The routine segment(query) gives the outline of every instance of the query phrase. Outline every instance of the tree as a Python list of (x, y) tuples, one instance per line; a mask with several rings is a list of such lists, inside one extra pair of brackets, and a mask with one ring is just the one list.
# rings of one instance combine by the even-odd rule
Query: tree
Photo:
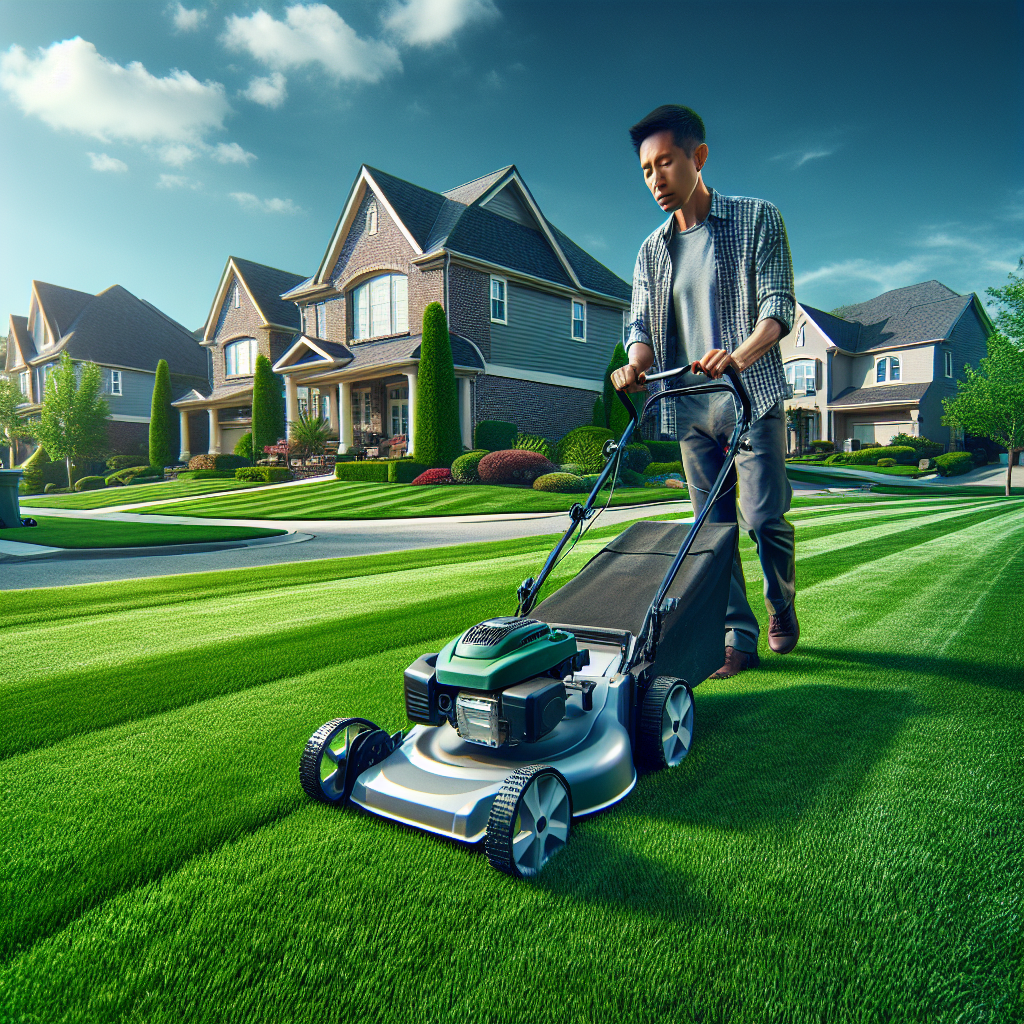
[(291, 424), (291, 430), (289, 438), (289, 447), (290, 453), (305, 459), (313, 455), (322, 455), (325, 451), (326, 443), (331, 437), (332, 432), (328, 423), (315, 416), (309, 416), (300, 412), (299, 419)]
[(149, 431), (149, 465), (163, 467), (177, 461), (177, 431), (174, 424), (175, 412), (171, 405), (171, 389), (168, 362), (164, 359), (159, 359), (157, 366), (152, 398)]
[(17, 415), (17, 409), (25, 400), (17, 383), (4, 375), (0, 374), (0, 443), (10, 448), (9, 468), (13, 468), (17, 461), (17, 445), (19, 440), (32, 436), (28, 424)]
[(607, 418), (603, 399), (600, 395), (596, 398), (593, 409), (592, 425), (604, 428), (607, 428)]
[(447, 468), (463, 451), (459, 424), (458, 401), (451, 345), (444, 308), (439, 302), (431, 302), (424, 310), (420, 361), (417, 381), (414, 448), (417, 462), (430, 466)]
[(1010, 496), (1011, 474), (1016, 453), (1024, 449), (1024, 349), (997, 330), (988, 338), (988, 355), (980, 360), (978, 371), (969, 365), (965, 365), (965, 379), (958, 382), (956, 398), (943, 400), (945, 412), (942, 422), (980, 437), (986, 437), (1008, 449), (1008, 461), (1005, 494)]
[(100, 396), (102, 373), (98, 365), (90, 362), (81, 365), (80, 379), (71, 358), (64, 351), (58, 364), (46, 379), (40, 422), (33, 425), (33, 437), (44, 447), (50, 459), (62, 459), (66, 461), (69, 487), (73, 486), (73, 462), (105, 454), (108, 446), (106, 424), (110, 414), (108, 403)]
[[(1019, 345), (1024, 345), (1024, 275), (1012, 273), (1008, 274), (1009, 283), (1001, 288), (987, 288), (986, 292), (999, 306), (995, 319), (995, 325), (1004, 335)], [(1018, 262), (1018, 271), (1024, 271), (1024, 255)]]
[(263, 447), (276, 444), (279, 439), (285, 436), (284, 408), (281, 399), (282, 390), (280, 377), (274, 373), (269, 359), (265, 355), (259, 354), (256, 360), (254, 375), (252, 412), (252, 457), (254, 462), (264, 456)]

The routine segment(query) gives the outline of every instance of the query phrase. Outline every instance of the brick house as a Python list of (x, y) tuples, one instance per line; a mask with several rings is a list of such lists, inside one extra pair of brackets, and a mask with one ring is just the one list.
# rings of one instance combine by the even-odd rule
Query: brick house
[(180, 412), (180, 459), (186, 463), (191, 455), (208, 451), (212, 453), (231, 453), (240, 437), (251, 428), (254, 369), (257, 354), (265, 355), (273, 363), (282, 357), (299, 331), (299, 313), (294, 303), (280, 299), (281, 294), (302, 281), (302, 276), (232, 256), (228, 259), (202, 332), (202, 345), (209, 350), (212, 366), (212, 385), (194, 389), (172, 403)]
[(864, 303), (848, 306), (829, 313), (798, 303), (792, 331), (779, 341), (792, 393), (786, 408), (799, 410), (790, 431), (790, 447), (798, 450), (818, 438), (841, 442), (848, 438), (885, 444), (897, 433), (923, 436), (956, 449), (963, 441), (952, 428), (942, 426), (942, 398), (953, 397), (965, 364), (977, 367), (993, 325), (976, 294), (961, 295), (933, 280), (884, 293)]
[[(170, 370), (172, 397), (181, 396), (196, 387), (205, 387), (208, 379), (207, 359), (194, 334), (149, 303), (116, 284), (95, 295), (34, 280), (28, 317), (11, 315), (5, 372), (18, 381), (25, 400), (18, 413), (28, 420), (40, 418), (47, 377), (65, 351), (76, 362), (94, 361), (102, 368), (102, 394), (112, 410), (108, 427), (109, 446), (114, 453), (137, 455), (147, 451), (153, 387), (158, 360), (166, 358)], [(27, 456), (27, 450), (19, 452), (19, 457)]]
[(403, 434), (415, 450), (415, 398), (423, 310), (430, 301), (440, 301), (446, 310), (457, 378), (463, 443), (471, 447), (475, 423), (486, 418), (514, 421), (521, 429), (553, 438), (590, 419), (605, 369), (628, 314), (631, 287), (560, 232), (544, 216), (514, 165), (440, 194), (364, 165), (358, 174), (315, 274), (283, 293), (282, 298), (295, 303), (301, 332), (275, 362), (274, 369), (285, 377), (288, 418), (294, 421), (303, 402), (324, 416), (340, 434), (341, 450)]

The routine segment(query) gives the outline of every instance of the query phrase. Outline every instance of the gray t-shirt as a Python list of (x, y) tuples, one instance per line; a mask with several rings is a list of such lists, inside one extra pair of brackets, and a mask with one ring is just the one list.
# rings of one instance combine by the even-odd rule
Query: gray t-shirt
[(705, 220), (684, 231), (674, 226), (669, 245), (673, 268), (672, 285), (672, 297), (677, 338), (676, 355), (676, 366), (688, 365), (704, 356), (707, 352), (720, 347), (720, 332), (717, 313), (717, 285), (713, 238)]

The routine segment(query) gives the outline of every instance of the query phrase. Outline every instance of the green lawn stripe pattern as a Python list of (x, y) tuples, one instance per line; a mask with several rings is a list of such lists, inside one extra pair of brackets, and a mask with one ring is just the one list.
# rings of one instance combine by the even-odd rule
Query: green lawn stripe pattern
[[(35, 748), (0, 763), (6, 827), (0, 839), (0, 1017), (52, 1020), (384, 1021), (763, 1020), (998, 1022), (1020, 1019), (1021, 846), (1019, 725), (1024, 715), (1024, 519), (1021, 502), (977, 502), (900, 521), (882, 501), (877, 536), (864, 540), (864, 520), (802, 527), (797, 597), (804, 637), (795, 654), (697, 690), (696, 743), (680, 768), (643, 777), (619, 807), (575, 826), (572, 841), (535, 884), (516, 884), (492, 871), (480, 854), (377, 819), (313, 805), (300, 796), (296, 767), (303, 742), (320, 722), (339, 714), (363, 714), (392, 729), (404, 724), (400, 672), (415, 655), (450, 638), (458, 609), (447, 574), (473, 570), (472, 591), (490, 602), (531, 561), (522, 548), (494, 545), (498, 558), (431, 572), (422, 565), (404, 574), (382, 555), (335, 584), (326, 565), (313, 567), (308, 586), (283, 571), (262, 593), (269, 610), (317, 611), (338, 585), (349, 601), (376, 601), (365, 622), (348, 619), (357, 654), (324, 653), (319, 666)], [(229, 592), (261, 571), (213, 574), (171, 608), (170, 591), (145, 580), (86, 599), (87, 587), (67, 588), (72, 603), (95, 608), (64, 626), (84, 633), (95, 622), (148, 638), (160, 616), (236, 615)], [(38, 592), (14, 592), (20, 643), (47, 620)], [(202, 666), (226, 640), (183, 647), (180, 664)], [(40, 683), (41, 649), (58, 645), (59, 630), (45, 634), (22, 670)], [(584, 540), (562, 569), (569, 574), (599, 546), (607, 528)], [(406, 643), (394, 624), (404, 612), (422, 626), (422, 642)], [(811, 548), (818, 526), (834, 530), (832, 548)], [(442, 580), (435, 612), (421, 587)], [(374, 580), (393, 601), (388, 624)], [(749, 579), (759, 578), (753, 553), (744, 556)], [(481, 617), (466, 593), (465, 623)], [(54, 714), (41, 690), (37, 715)], [(261, 603), (248, 595), (237, 620)]]
[(35, 528), (0, 529), (0, 539), (37, 545), (76, 549), (170, 545), (194, 543), (208, 543), (252, 539), (285, 534), (284, 530), (228, 525), (200, 525), (135, 522), (120, 520), (110, 521), (52, 516), (39, 516)]
[(265, 485), (226, 478), (218, 479), (171, 481), (106, 488), (63, 495), (34, 495), (21, 497), (18, 504), (32, 508), (62, 508), (80, 510), (98, 509), (115, 506), (224, 491), (248, 489)]

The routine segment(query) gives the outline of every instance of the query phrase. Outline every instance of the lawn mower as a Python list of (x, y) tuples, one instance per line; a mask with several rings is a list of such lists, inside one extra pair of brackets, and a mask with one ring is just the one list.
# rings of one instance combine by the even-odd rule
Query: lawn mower
[[(751, 421), (750, 402), (737, 373), (730, 368), (725, 379), (663, 389), (649, 396), (639, 416), (630, 398), (618, 392), (631, 417), (620, 439), (605, 443), (606, 464), (585, 504), (572, 506), (569, 526), (538, 574), (519, 585), (516, 615), (493, 617), (466, 630), (435, 653), (422, 654), (404, 673), (405, 707), (413, 728), (391, 734), (365, 718), (338, 718), (324, 724), (309, 740), (300, 759), (300, 783), (309, 798), (336, 806), (349, 806), (466, 844), (483, 844), (491, 866), (519, 878), (535, 877), (568, 841), (572, 822), (622, 801), (637, 783), (636, 765), (652, 771), (677, 766), (688, 753), (693, 739), (694, 687), (720, 666), (724, 657), (724, 622), (737, 536), (737, 523), (706, 521), (730, 473)], [(701, 511), (691, 523), (637, 521), (594, 556), (572, 580), (537, 605), (540, 589), (575, 534), (577, 541), (593, 520), (599, 491), (608, 479), (614, 484), (624, 450), (644, 414), (661, 399), (729, 391), (738, 410), (722, 468)], [(646, 376), (657, 383), (690, 372), (684, 368)]]

